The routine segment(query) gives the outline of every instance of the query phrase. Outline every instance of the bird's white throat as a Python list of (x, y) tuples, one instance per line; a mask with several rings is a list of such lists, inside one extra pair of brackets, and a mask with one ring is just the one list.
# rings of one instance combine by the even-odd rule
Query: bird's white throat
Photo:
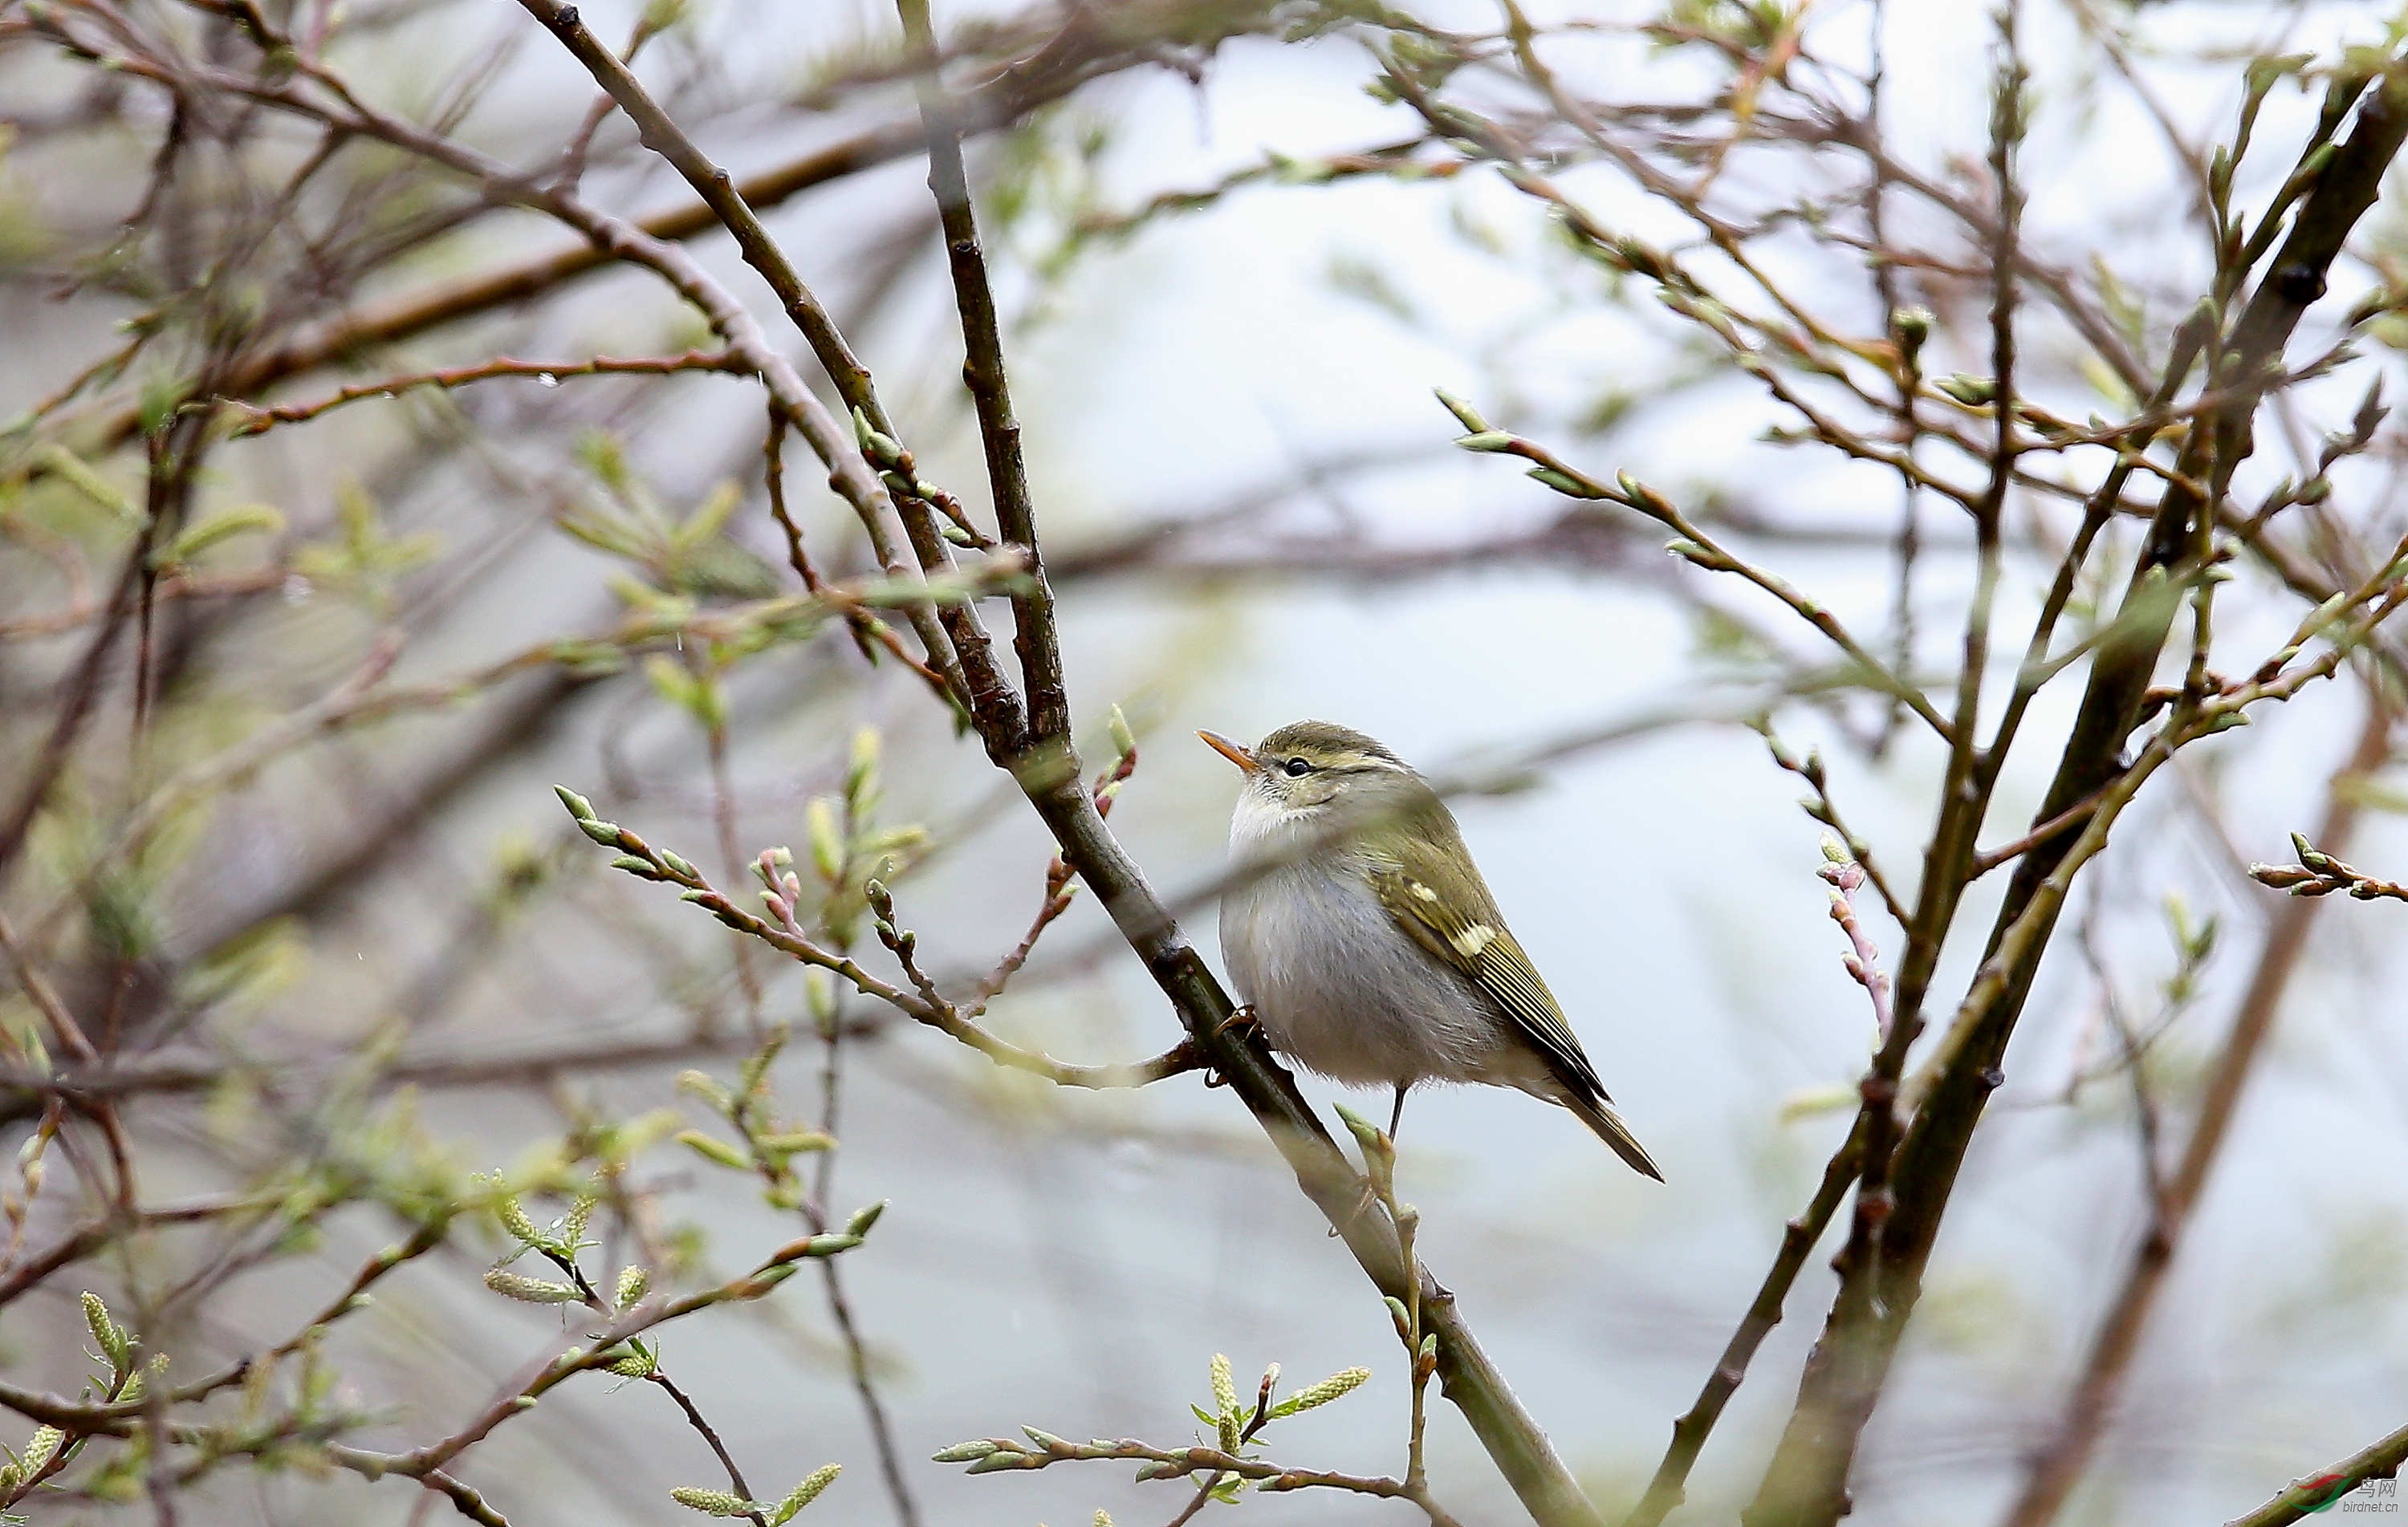
[(1231, 820), (1229, 843), (1232, 859), (1243, 864), (1291, 858), (1320, 831), (1321, 825), (1329, 813), (1327, 806), (1294, 807), (1275, 797), (1252, 782), (1240, 793)]

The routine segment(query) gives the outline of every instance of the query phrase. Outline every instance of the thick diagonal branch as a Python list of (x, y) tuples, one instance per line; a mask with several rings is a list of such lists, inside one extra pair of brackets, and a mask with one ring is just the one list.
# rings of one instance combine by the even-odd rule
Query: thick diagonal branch
[[(1382, 1293), (1401, 1299), (1415, 1290), (1439, 1341), (1439, 1371), (1447, 1397), (1457, 1406), (1526, 1508), (1543, 1527), (1598, 1527), (1600, 1517), (1463, 1322), (1451, 1294), (1424, 1269), (1416, 1277), (1403, 1264), (1393, 1222), (1374, 1205), (1367, 1209), (1361, 1181), (1283, 1069), (1262, 1046), (1226, 1033), (1233, 1005), (1099, 814), (1068, 733), (1032, 737), (1022, 698), (991, 664), (974, 612), (950, 606), (946, 629), (966, 676), (969, 714), (992, 758), (1011, 776), (1172, 1004), (1189, 1035), (1261, 1125)], [(522, 0), (613, 95), (645, 136), (720, 213), (749, 261), (768, 279), (843, 395), (880, 434), (892, 436), (867, 372), (723, 171), (703, 156), (619, 62), (558, 0)], [(1050, 602), (1031, 605), (1023, 632), (1034, 674), (1060, 671), (1059, 643)], [(925, 503), (901, 492), (896, 498), (924, 566), (950, 565), (950, 554), (934, 533)]]

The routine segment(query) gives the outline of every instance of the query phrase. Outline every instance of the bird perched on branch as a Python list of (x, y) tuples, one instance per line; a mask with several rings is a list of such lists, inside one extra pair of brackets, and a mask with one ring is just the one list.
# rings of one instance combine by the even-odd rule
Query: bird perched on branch
[(1473, 1082), (1515, 1087), (1570, 1109), (1639, 1173), (1662, 1181), (1662, 1174), (1616, 1113), (1559, 1006), (1504, 922), (1448, 808), (1424, 778), (1372, 737), (1328, 722), (1304, 721), (1276, 730), (1251, 749), (1208, 731), (1198, 735), (1246, 774), (1231, 821), (1231, 856), (1244, 878), (1223, 897), (1220, 939), (1232, 979), (1269, 1045), (1305, 1067), (1341, 1083), (1393, 1087), (1392, 1137), (1409, 1089), (1425, 1081)]

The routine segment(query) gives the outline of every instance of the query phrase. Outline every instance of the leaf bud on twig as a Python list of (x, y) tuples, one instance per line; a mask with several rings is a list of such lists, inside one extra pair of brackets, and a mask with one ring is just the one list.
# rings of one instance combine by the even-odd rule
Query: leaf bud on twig
[(616, 824), (588, 817), (578, 819), (578, 826), (584, 835), (599, 845), (615, 848), (622, 847), (622, 829)]
[(575, 1301), (579, 1297), (578, 1291), (568, 1284), (523, 1276), (495, 1267), (484, 1274), (483, 1282), (493, 1292), (521, 1302), (535, 1304), (562, 1304)]
[(735, 1170), (750, 1170), (753, 1163), (750, 1157), (733, 1145), (699, 1131), (688, 1129), (680, 1132), (672, 1138), (709, 1160)]
[(631, 1263), (619, 1274), (614, 1289), (613, 1304), (619, 1308), (625, 1311), (640, 1301), (649, 1289), (650, 1271), (640, 1263)]
[(102, 1298), (96, 1293), (87, 1291), (80, 1295), (81, 1306), (93, 1337), (116, 1373), (124, 1374), (131, 1366), (131, 1343), (124, 1332), (111, 1318)]
[(816, 1498), (841, 1472), (841, 1464), (828, 1463), (816, 1470), (798, 1483), (769, 1515), (773, 1527), (787, 1521)]
[(1532, 479), (1563, 495), (1586, 500), (1594, 500), (1608, 496), (1595, 485), (1554, 466), (1539, 465), (1531, 468), (1526, 475)]
[(673, 1501), (709, 1516), (727, 1518), (750, 1516), (759, 1509), (755, 1503), (724, 1491), (692, 1487), (680, 1487), (670, 1491)]
[(1305, 1389), (1292, 1394), (1273, 1409), (1273, 1416), (1283, 1418), (1330, 1403), (1351, 1392), (1370, 1378), (1372, 1373), (1368, 1367), (1353, 1366), (1342, 1370)]
[(1475, 407), (1464, 399), (1440, 389), (1433, 392), (1439, 402), (1447, 408), (1466, 430), (1474, 434), (1486, 433), (1490, 427)]

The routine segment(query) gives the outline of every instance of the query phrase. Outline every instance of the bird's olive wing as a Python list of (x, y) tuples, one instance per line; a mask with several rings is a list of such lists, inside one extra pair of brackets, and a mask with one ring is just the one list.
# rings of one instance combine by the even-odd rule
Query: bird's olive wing
[(1588, 1059), (1542, 978), (1498, 914), (1484, 884), (1456, 885), (1445, 857), (1401, 842), (1369, 857), (1370, 885), (1385, 909), (1429, 953), (1468, 978), (1492, 1006), (1522, 1031), (1568, 1082), (1606, 1097)]

